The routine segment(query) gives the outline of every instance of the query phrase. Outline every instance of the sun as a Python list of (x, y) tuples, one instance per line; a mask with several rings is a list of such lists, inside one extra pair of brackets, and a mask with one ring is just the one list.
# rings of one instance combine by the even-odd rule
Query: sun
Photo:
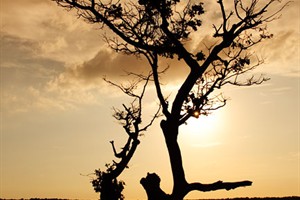
[(198, 119), (200, 115), (200, 112), (196, 110), (196, 111), (193, 112), (193, 116)]
[(218, 131), (218, 126), (220, 123), (220, 117), (217, 113), (213, 113), (207, 116), (200, 115), (196, 113), (195, 112), (195, 117), (192, 117), (188, 120), (186, 125), (182, 125), (182, 132), (190, 135), (203, 136), (214, 134)]
[(197, 118), (191, 118), (189, 124), (190, 122), (190, 126), (197, 129), (198, 128), (207, 131), (211, 131), (215, 129), (216, 129), (218, 121), (217, 115), (211, 114), (212, 115), (204, 116), (200, 116)]

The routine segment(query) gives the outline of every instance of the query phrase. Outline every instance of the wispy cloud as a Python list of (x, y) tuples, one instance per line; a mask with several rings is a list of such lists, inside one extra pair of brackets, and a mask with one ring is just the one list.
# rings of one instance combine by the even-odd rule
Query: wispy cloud
[(299, 161), (300, 157), (300, 152), (288, 152), (284, 155), (279, 156), (276, 158), (284, 162), (291, 161)]

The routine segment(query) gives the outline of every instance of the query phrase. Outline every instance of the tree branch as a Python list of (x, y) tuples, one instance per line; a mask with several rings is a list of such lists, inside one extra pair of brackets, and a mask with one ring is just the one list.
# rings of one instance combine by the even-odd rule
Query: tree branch
[[(168, 118), (170, 115), (169, 111), (168, 110), (168, 106), (167, 102), (162, 93), (161, 86), (159, 85), (161, 85), (159, 81), (158, 62), (158, 57), (156, 53), (154, 52), (153, 58), (153, 62), (151, 62), (148, 58), (149, 63), (151, 64), (153, 75), (154, 82), (156, 90), (157, 95), (159, 100), (162, 107), (162, 111), (164, 115)], [(164, 71), (160, 73), (164, 73), (165, 70), (162, 70)]]
[(189, 184), (188, 189), (189, 192), (186, 193), (188, 193), (191, 191), (196, 190), (204, 192), (219, 190), (223, 189), (227, 190), (231, 190), (236, 188), (241, 187), (251, 186), (253, 182), (249, 181), (231, 182), (227, 182), (217, 181), (217, 182), (210, 184), (193, 183)]

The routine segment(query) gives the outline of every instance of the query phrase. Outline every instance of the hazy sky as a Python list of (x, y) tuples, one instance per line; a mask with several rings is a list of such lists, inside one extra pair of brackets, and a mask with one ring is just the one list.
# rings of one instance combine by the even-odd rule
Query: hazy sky
[[(109, 141), (114, 139), (119, 148), (124, 142), (124, 132), (112, 117), (112, 107), (121, 107), (122, 103), (129, 101), (122, 94), (102, 81), (104, 75), (110, 79), (119, 82), (126, 81), (126, 76), (119, 76), (125, 68), (129, 71), (148, 71), (147, 65), (141, 60), (113, 53), (105, 44), (101, 37), (102, 32), (96, 27), (76, 18), (75, 13), (67, 12), (49, 0), (0, 0), (1, 16), (1, 47), (1, 149), (0, 198), (16, 198), (45, 197), (88, 199), (95, 199), (99, 197), (93, 190), (87, 176), (81, 176), (91, 173), (97, 168), (104, 169), (104, 165), (114, 159)], [(187, 180), (209, 183), (219, 180), (228, 181), (253, 180), (253, 186), (229, 191), (219, 191), (207, 193), (193, 192), (187, 197), (192, 198), (220, 198), (247, 196), (283, 196), (300, 195), (300, 143), (299, 92), (300, 69), (299, 65), (300, 1), (296, 0), (285, 9), (281, 18), (268, 26), (274, 37), (271, 41), (264, 42), (255, 52), (264, 57), (266, 61), (256, 72), (264, 73), (272, 79), (263, 85), (247, 88), (226, 87), (222, 92), (231, 99), (226, 107), (217, 111), (209, 117), (200, 117), (198, 121), (193, 120), (186, 126), (182, 127), (179, 140), (182, 151)], [(149, 172), (155, 172), (162, 178), (161, 187), (169, 193), (171, 189), (171, 174), (168, 157), (162, 134), (156, 122), (143, 137), (135, 155), (121, 178), (126, 182), (125, 195), (128, 200), (146, 199), (146, 194), (138, 181)], [(203, 19), (203, 30), (200, 35), (195, 36), (191, 46), (196, 47), (212, 33), (212, 21), (219, 16), (215, 1), (204, 0), (207, 12), (207, 20)], [(165, 94), (174, 95), (184, 72), (182, 64), (174, 61), (167, 61), (172, 69), (163, 77)], [(146, 108), (144, 115), (147, 119), (158, 104), (153, 88), (149, 88), (144, 104)], [(175, 72), (174, 65), (180, 70)]]

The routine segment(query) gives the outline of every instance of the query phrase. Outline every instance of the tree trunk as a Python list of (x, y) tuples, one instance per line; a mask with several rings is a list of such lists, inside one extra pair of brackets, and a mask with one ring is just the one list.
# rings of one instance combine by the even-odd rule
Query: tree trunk
[(172, 194), (168, 195), (160, 188), (160, 179), (158, 175), (154, 174), (147, 174), (148, 177), (142, 178), (140, 182), (144, 188), (147, 194), (149, 200), (183, 200), (184, 196), (185, 196), (188, 185), (187, 180), (186, 182), (183, 166), (181, 152), (177, 140), (178, 132), (178, 128), (177, 124), (162, 119), (161, 123), (161, 127), (164, 134), (165, 140), (167, 147), (169, 155), (171, 166), (173, 178), (173, 187)]
[(188, 184), (185, 178), (185, 175), (183, 167), (182, 158), (180, 148), (177, 141), (178, 135), (178, 125), (172, 121), (168, 121), (162, 120), (161, 125), (161, 127), (163, 131), (169, 155), (173, 178), (173, 188), (172, 192), (171, 197), (172, 200), (182, 200), (185, 195), (185, 189), (187, 188)]

